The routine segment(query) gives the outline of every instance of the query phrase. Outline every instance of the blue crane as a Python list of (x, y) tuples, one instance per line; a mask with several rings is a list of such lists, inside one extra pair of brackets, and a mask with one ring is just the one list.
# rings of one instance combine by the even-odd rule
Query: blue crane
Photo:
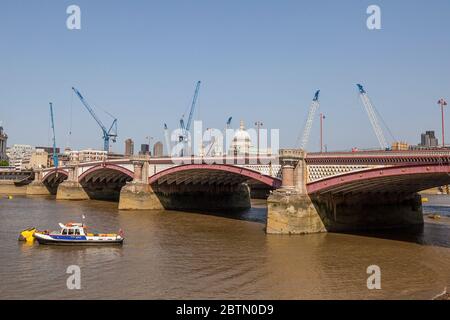
[(231, 116), (230, 116), (227, 121), (226, 124), (227, 129), (229, 129), (231, 124), (232, 118)]
[(185, 140), (187, 136), (187, 132), (189, 132), (193, 116), (195, 109), (196, 102), (197, 100), (200, 87), (201, 81), (197, 81), (196, 87), (189, 114), (188, 120), (186, 124), (186, 126), (184, 122), (184, 113), (180, 121), (180, 127), (182, 130), (182, 135), (179, 136), (179, 140), (180, 142)]
[(58, 161), (58, 156), (56, 152), (56, 142), (55, 131), (54, 120), (53, 107), (51, 101), (49, 104), (50, 108), (50, 112), (51, 126), (53, 134), (53, 140), (52, 138), (53, 144), (53, 156), (52, 154), (53, 159), (53, 163), (55, 168), (58, 168), (59, 160)]
[(81, 94), (76, 88), (72, 87), (72, 89), (76, 94), (85, 107), (100, 127), (101, 128), (103, 133), (104, 147), (104, 151), (110, 152), (109, 151), (109, 144), (111, 138), (112, 142), (116, 142), (117, 134), (117, 119), (113, 117), (113, 121), (109, 129), (109, 130), (106, 128), (90, 106)]

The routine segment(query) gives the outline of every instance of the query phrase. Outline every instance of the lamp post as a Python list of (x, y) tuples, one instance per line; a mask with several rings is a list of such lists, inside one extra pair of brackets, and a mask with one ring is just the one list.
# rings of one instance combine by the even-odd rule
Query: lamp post
[(325, 115), (322, 113), (320, 113), (320, 153), (324, 152), (323, 151), (323, 120), (325, 119)]
[(442, 134), (442, 146), (444, 149), (445, 145), (445, 129), (444, 112), (444, 106), (448, 105), (447, 104), (447, 103), (442, 97), (438, 102), (438, 103), (441, 107), (441, 116)]
[(260, 150), (260, 129), (263, 125), (264, 124), (260, 121), (257, 121), (256, 120), (255, 125), (257, 129), (257, 155), (259, 158)]

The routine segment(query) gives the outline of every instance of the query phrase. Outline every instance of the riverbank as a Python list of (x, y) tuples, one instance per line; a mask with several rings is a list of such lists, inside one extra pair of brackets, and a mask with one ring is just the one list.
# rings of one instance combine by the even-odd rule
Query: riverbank
[(0, 196), (3, 195), (7, 196), (12, 195), (26, 195), (27, 193), (27, 186), (25, 185), (20, 186), (16, 186), (12, 180), (0, 180)]

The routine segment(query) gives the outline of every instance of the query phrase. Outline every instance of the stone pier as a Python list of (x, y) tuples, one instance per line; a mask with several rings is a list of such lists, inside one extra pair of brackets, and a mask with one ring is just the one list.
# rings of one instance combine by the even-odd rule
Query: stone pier
[(43, 183), (42, 178), (42, 171), (35, 171), (35, 176), (34, 174), (35, 179), (31, 183), (26, 186), (26, 194), (29, 195), (51, 195), (51, 192), (47, 186)]
[(127, 182), (125, 186), (123, 186), (120, 192), (119, 206), (119, 210), (152, 210), (165, 209), (156, 195), (152, 187), (148, 184), (149, 166), (148, 161), (133, 161), (134, 171), (134, 177), (131, 182)]
[(305, 160), (306, 154), (303, 150), (287, 149), (282, 149), (280, 152), (280, 160), (282, 167), (282, 184), (281, 188), (274, 191), (268, 198), (268, 213), (266, 227), (267, 234), (304, 234), (326, 232), (327, 230), (318, 211), (306, 190), (306, 164)]
[(78, 168), (76, 165), (69, 168), (69, 172), (68, 179), (59, 184), (57, 191), (56, 198), (58, 200), (87, 200), (90, 198), (86, 192), (83, 187), (78, 181), (78, 174), (77, 176)]

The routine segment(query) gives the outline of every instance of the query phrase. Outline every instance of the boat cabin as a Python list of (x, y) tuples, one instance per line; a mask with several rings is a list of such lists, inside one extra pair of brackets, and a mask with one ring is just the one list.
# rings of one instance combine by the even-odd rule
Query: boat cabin
[(75, 235), (73, 236), (85, 235), (85, 232), (83, 224), (79, 223), (75, 223), (61, 224), (60, 222), (61, 231), (61, 235)]

